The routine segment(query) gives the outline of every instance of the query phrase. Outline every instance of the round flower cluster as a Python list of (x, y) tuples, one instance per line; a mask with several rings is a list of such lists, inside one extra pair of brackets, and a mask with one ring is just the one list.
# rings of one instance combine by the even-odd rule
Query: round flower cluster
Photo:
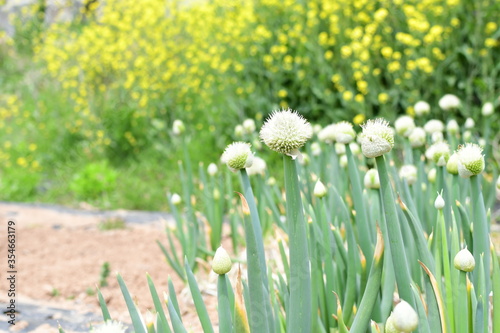
[(387, 121), (381, 118), (373, 120), (368, 120), (366, 124), (362, 125), (363, 130), (360, 136), (362, 153), (368, 158), (374, 158), (391, 151), (394, 145), (394, 132)]
[(228, 168), (232, 171), (235, 172), (241, 169), (252, 167), (254, 156), (251, 150), (251, 146), (249, 143), (241, 142), (235, 142), (227, 146), (221, 158), (222, 162), (227, 164)]

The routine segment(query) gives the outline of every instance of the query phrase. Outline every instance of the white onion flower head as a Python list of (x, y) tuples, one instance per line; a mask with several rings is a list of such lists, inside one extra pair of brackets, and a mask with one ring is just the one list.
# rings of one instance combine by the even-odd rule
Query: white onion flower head
[(234, 142), (227, 146), (221, 158), (221, 161), (226, 164), (231, 171), (236, 172), (241, 169), (248, 168), (252, 165), (254, 157), (253, 153), (251, 151), (251, 146), (249, 143), (241, 142)]
[(405, 301), (401, 299), (401, 302), (396, 305), (391, 316), (393, 321), (394, 328), (401, 332), (411, 332), (415, 330), (418, 326), (418, 315), (416, 311)]
[(424, 130), (429, 134), (431, 134), (435, 132), (443, 132), (444, 128), (444, 125), (442, 121), (436, 119), (432, 119), (428, 121), (427, 122), (424, 126)]
[(267, 167), (266, 163), (262, 158), (258, 157), (254, 157), (252, 165), (248, 168), (246, 170), (249, 176), (259, 174), (263, 176), (265, 176), (265, 171)]
[(207, 166), (207, 171), (209, 175), (213, 177), (214, 176), (217, 174), (218, 170), (218, 168), (216, 164), (214, 163), (210, 163), (208, 167)]
[(319, 156), (321, 153), (321, 147), (319, 143), (317, 142), (313, 142), (311, 145), (311, 152), (313, 156)]
[(449, 120), (446, 126), (446, 131), (451, 135), (456, 135), (459, 131), (459, 126), (456, 120), (454, 119), (450, 119), (452, 120)]
[(494, 112), (494, 108), (493, 103), (489, 102), (486, 102), (482, 107), (481, 111), (483, 116), (487, 117), (488, 116), (492, 115)]
[(318, 180), (315, 185), (314, 190), (313, 192), (316, 197), (321, 198), (325, 197), (327, 194), (327, 189), (323, 183), (319, 180)]
[(417, 180), (417, 169), (414, 165), (410, 164), (408, 164), (402, 166), (399, 172), (399, 176), (403, 179), (405, 179), (408, 184), (409, 185), (413, 185)]
[(420, 147), (426, 144), (426, 133), (424, 129), (420, 127), (415, 127), (413, 131), (411, 133), (408, 138), (410, 142), (410, 145), (414, 148)]
[(441, 109), (445, 111), (447, 111), (458, 108), (460, 105), (460, 101), (458, 97), (452, 94), (447, 94), (442, 97), (441, 98), (438, 103)]
[(428, 159), (432, 159), (438, 166), (446, 166), (447, 163), (450, 156), (450, 150), (449, 146), (446, 142), (442, 141), (443, 142), (439, 142), (435, 143), (431, 146), (430, 146), (426, 152), (426, 156)]
[(177, 119), (173, 121), (173, 125), (172, 128), (173, 134), (177, 136), (183, 134), (185, 131), (185, 127), (184, 123), (180, 120)]
[(454, 258), (454, 267), (459, 270), (466, 272), (470, 272), (474, 270), (475, 266), (475, 260), (473, 256), (470, 251), (466, 248), (465, 248), (458, 252)]
[(338, 156), (346, 154), (346, 148), (344, 144), (336, 143), (334, 147), (335, 147), (335, 151)]
[(289, 110), (274, 111), (266, 121), (260, 131), (260, 138), (269, 148), (275, 151), (295, 158), (300, 154), (299, 150), (312, 136), (312, 127), (308, 121), (295, 111)]
[(483, 147), (486, 146), (486, 140), (483, 138), (479, 138), (478, 141), (479, 146)]
[(485, 166), (484, 156), (482, 153), (483, 149), (479, 145), (472, 143), (467, 143), (464, 145), (460, 146), (457, 151), (458, 161), (458, 171), (460, 176), (464, 178), (468, 178), (472, 176), (480, 174), (484, 170)]
[(334, 124), (330, 124), (325, 127), (318, 132), (318, 139), (323, 142), (330, 144), (332, 144), (336, 139), (336, 125)]
[(252, 119), (249, 118), (244, 120), (242, 125), (244, 132), (244, 133), (249, 134), (255, 132), (256, 128), (255, 121)]
[(232, 267), (232, 263), (230, 258), (228, 254), (225, 249), (221, 246), (220, 246), (216, 251), (212, 261), (212, 269), (216, 274), (223, 275), (229, 272), (230, 271)]
[(409, 136), (415, 127), (415, 123), (412, 117), (405, 115), (398, 118), (397, 118), (394, 124), (397, 133), (402, 136), (407, 137)]
[(379, 118), (374, 120), (370, 119), (362, 127), (363, 131), (361, 135), (361, 149), (364, 155), (368, 158), (375, 158), (391, 151), (394, 145), (394, 132), (387, 121), (381, 118)]
[(470, 129), (474, 128), (475, 124), (475, 122), (472, 118), (468, 117), (465, 122), (464, 125), (464, 126), (466, 129)]
[(454, 154), (451, 154), (446, 165), (446, 168), (449, 174), (458, 175), (458, 156), (456, 152), (452, 153)]
[(311, 161), (311, 160), (308, 154), (306, 153), (302, 153), (301, 156), (302, 157), (297, 160), (299, 160), (299, 164), (304, 165), (309, 165)]
[(430, 110), (430, 106), (427, 102), (423, 101), (418, 101), (414, 106), (414, 111), (416, 115), (420, 117), (421, 116), (428, 114), (429, 114)]
[(123, 324), (117, 321), (111, 320), (107, 320), (104, 324), (97, 326), (92, 329), (91, 333), (125, 333), (126, 329), (127, 328), (123, 326)]
[(335, 128), (336, 134), (335, 138), (338, 143), (345, 144), (351, 143), (356, 137), (356, 133), (353, 128), (352, 124), (346, 121), (342, 121), (335, 124)]
[(374, 189), (376, 190), (380, 188), (380, 183), (379, 176), (377, 170), (372, 168), (367, 171), (364, 177), (364, 184), (365, 188), (370, 189)]
[(442, 196), (442, 191), (440, 194), (438, 191), (438, 195), (435, 200), (434, 205), (436, 209), (441, 210), (445, 207), (445, 202), (443, 197)]

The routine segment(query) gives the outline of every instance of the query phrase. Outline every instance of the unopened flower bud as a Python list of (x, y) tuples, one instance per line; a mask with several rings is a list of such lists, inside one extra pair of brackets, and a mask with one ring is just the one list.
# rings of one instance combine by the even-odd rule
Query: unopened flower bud
[(247, 119), (245, 120), (244, 121), (242, 125), (243, 129), (243, 130), (245, 134), (249, 134), (253, 133), (256, 129), (255, 121), (252, 119)]
[(274, 111), (266, 121), (262, 127), (260, 133), (261, 140), (272, 150), (295, 158), (300, 154), (299, 150), (312, 136), (312, 127), (308, 121), (295, 111), (289, 110)]
[(413, 131), (411, 133), (408, 138), (410, 142), (410, 145), (414, 148), (423, 146), (426, 142), (426, 133), (424, 129), (420, 127), (415, 127)]
[(243, 138), (244, 134), (244, 129), (242, 125), (236, 125), (234, 131), (235, 138), (236, 137), (240, 139)]
[(431, 134), (431, 139), (432, 143), (436, 143), (441, 142), (444, 140), (444, 136), (442, 132), (435, 132)]
[(458, 161), (458, 167), (459, 175), (464, 178), (468, 178), (472, 176), (480, 174), (484, 170), (485, 166), (484, 156), (482, 153), (482, 148), (476, 144), (471, 143), (467, 143), (464, 145), (459, 147), (457, 151)]
[(411, 332), (418, 328), (418, 315), (416, 311), (405, 301), (401, 299), (401, 302), (396, 305), (391, 316), (393, 318), (393, 322), (394, 328), (401, 332)]
[(348, 160), (346, 155), (341, 155), (339, 161), (339, 163), (342, 168), (346, 168), (348, 164)]
[(405, 115), (398, 118), (396, 120), (394, 124), (397, 133), (402, 136), (407, 137), (409, 136), (415, 127), (415, 124), (413, 118), (409, 116)]
[(467, 131), (464, 131), (463, 135), (463, 139), (465, 142), (469, 142), (472, 141), (473, 135), (472, 137), (472, 132), (469, 130), (465, 130)]
[(319, 156), (321, 153), (321, 147), (319, 143), (317, 142), (313, 142), (311, 145), (311, 152), (313, 156)]
[(466, 129), (470, 129), (474, 128), (475, 124), (475, 122), (472, 118), (468, 117), (470, 118), (467, 118), (464, 124), (464, 126)]
[(314, 124), (313, 127), (313, 133), (317, 135), (318, 135), (321, 130), (322, 130), (322, 126), (319, 124)]
[(310, 164), (311, 160), (308, 154), (306, 153), (302, 153), (302, 159), (299, 159), (299, 163), (302, 165), (306, 165), (306, 166)]
[(483, 116), (487, 117), (488, 116), (492, 115), (494, 111), (494, 107), (492, 103), (490, 102), (488, 102), (484, 104), (481, 111)]
[(216, 187), (213, 191), (213, 196), (214, 200), (219, 200), (221, 195), (219, 189), (217, 188)]
[(276, 184), (276, 179), (273, 177), (269, 177), (266, 182), (268, 184), (266, 185), (273, 186)]
[(218, 168), (216, 164), (214, 163), (210, 163), (207, 169), (208, 174), (213, 177), (214, 176), (217, 174), (218, 170)]
[(235, 142), (227, 146), (221, 158), (222, 162), (226, 164), (231, 171), (235, 172), (241, 169), (247, 168), (251, 166), (253, 162), (254, 156), (250, 149), (251, 147), (250, 143), (240, 142)]
[(428, 179), (430, 183), (435, 183), (436, 179), (436, 175), (437, 171), (435, 168), (433, 168), (429, 170), (428, 175)]
[(177, 136), (180, 135), (185, 132), (185, 127), (184, 123), (180, 120), (176, 119), (178, 120), (174, 120), (172, 130), (173, 130), (173, 134)]
[(220, 275), (224, 275), (230, 271), (232, 267), (232, 263), (230, 258), (228, 254), (222, 246), (220, 246), (216, 251), (212, 261), (212, 270), (216, 273)]
[(445, 207), (445, 202), (442, 196), (442, 193), (438, 193), (438, 195), (436, 199), (435, 200), (434, 205), (436, 209), (441, 210)]
[(450, 156), (448, 161), (446, 165), (446, 168), (449, 173), (454, 175), (458, 175), (458, 157), (456, 152), (451, 155)]
[(459, 126), (456, 120), (454, 119), (450, 119), (452, 120), (449, 120), (446, 126), (446, 128), (447, 132), (451, 135), (456, 135), (459, 131)]
[(327, 192), (327, 190), (324, 184), (319, 180), (318, 180), (315, 185), (314, 190), (314, 195), (319, 198), (322, 198), (326, 196)]
[(369, 169), (366, 173), (364, 177), (364, 186), (368, 189), (379, 189), (380, 187), (379, 175), (376, 169)]
[(457, 253), (454, 259), (454, 264), (455, 268), (465, 272), (470, 272), (474, 270), (475, 266), (475, 260), (473, 256), (467, 248), (463, 249)]
[(400, 170), (399, 172), (399, 176), (406, 181), (408, 185), (413, 185), (417, 180), (417, 169), (414, 165), (410, 164), (406, 165), (403, 165)]
[(338, 156), (343, 155), (346, 153), (346, 149), (344, 144), (336, 143), (334, 147), (335, 147), (335, 151)]
[(182, 200), (179, 194), (175, 193), (173, 193), (170, 198), (171, 203), (174, 205), (178, 205), (180, 204)]
[(383, 119), (379, 118), (374, 120), (369, 120), (362, 126), (363, 130), (361, 136), (361, 148), (364, 155), (368, 158), (375, 158), (391, 151), (394, 145), (394, 133), (392, 128), (390, 128), (389, 123)]
[(361, 152), (361, 148), (360, 147), (356, 142), (351, 142), (349, 145), (350, 148), (353, 155), (357, 155)]
[(414, 105), (414, 109), (415, 113), (418, 117), (428, 114), (429, 114), (430, 110), (430, 106), (427, 102), (423, 101), (419, 101)]

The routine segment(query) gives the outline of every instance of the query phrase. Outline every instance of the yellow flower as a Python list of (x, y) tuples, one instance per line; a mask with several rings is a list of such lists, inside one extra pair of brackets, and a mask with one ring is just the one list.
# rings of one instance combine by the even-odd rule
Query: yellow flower
[(352, 92), (347, 90), (348, 91), (346, 91), (342, 94), (342, 98), (346, 101), (351, 101), (353, 98), (353, 94)]
[(353, 123), (356, 125), (362, 124), (365, 121), (366, 117), (364, 114), (357, 114), (353, 119)]
[(389, 100), (389, 95), (386, 93), (381, 93), (378, 95), (378, 99), (379, 103), (384, 104), (388, 102)]

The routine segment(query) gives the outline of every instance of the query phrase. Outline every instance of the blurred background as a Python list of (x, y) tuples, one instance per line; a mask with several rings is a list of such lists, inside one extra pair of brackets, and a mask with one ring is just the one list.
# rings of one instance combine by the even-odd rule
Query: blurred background
[[(393, 122), (398, 115), (416, 116), (419, 126), (432, 117), (445, 121), (452, 115), (462, 126), (468, 117), (475, 120), (474, 134), (478, 140), (485, 126), (494, 134), (499, 130), (498, 114), (500, 79), (500, 2), (496, 0), (313, 0), (309, 1), (279, 0), (189, 0), (90, 0), (76, 1), (54, 0), (0, 0), (0, 200), (55, 203), (76, 206), (84, 202), (94, 207), (160, 210), (167, 209), (166, 191), (180, 191), (177, 160), (192, 160), (190, 168), (195, 174), (199, 163), (217, 163), (225, 146), (235, 140), (251, 141), (260, 157), (269, 153), (261, 145), (255, 132), (241, 125), (247, 119), (253, 119), (258, 129), (270, 111), (289, 107), (298, 111), (314, 124), (324, 125), (344, 119), (361, 125), (367, 118), (382, 116)], [(443, 111), (437, 103), (444, 94), (455, 94), (461, 101), (461, 106), (452, 113)], [(430, 114), (415, 115), (414, 104), (422, 100), (431, 105)], [(495, 114), (487, 122), (480, 112), (485, 103), (492, 103)], [(173, 130), (174, 120), (181, 120), (185, 128)], [(272, 169), (274, 154), (269, 154), (268, 163)]]

